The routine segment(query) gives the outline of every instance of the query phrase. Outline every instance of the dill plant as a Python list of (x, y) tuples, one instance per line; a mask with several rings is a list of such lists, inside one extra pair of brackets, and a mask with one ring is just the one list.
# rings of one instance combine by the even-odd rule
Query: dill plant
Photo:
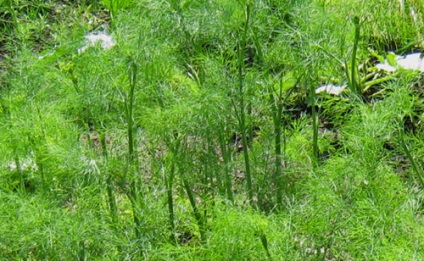
[(270, 103), (274, 127), (274, 137), (275, 159), (275, 172), (272, 179), (275, 185), (276, 197), (276, 204), (279, 205), (282, 203), (283, 185), (283, 175), (282, 168), (286, 166), (285, 162), (287, 141), (286, 130), (282, 120), (285, 107), (285, 102), (289, 99), (291, 94), (294, 89), (295, 82), (292, 74), (289, 71), (286, 75), (280, 76), (279, 82), (274, 84), (279, 87), (271, 86), (269, 88)]
[[(356, 60), (339, 51), (352, 43), (354, 30), (334, 30), (346, 24), (345, 17), (357, 6), (358, 17), (365, 9), (356, 2), (345, 8), (343, 1), (225, 1), (221, 3), (185, 1), (140, 1), (141, 8), (128, 8), (125, 16), (115, 14), (113, 32), (120, 37), (117, 48), (106, 54), (96, 48), (80, 56), (65, 50), (45, 60), (37, 58), (30, 44), (18, 46), (13, 60), (16, 73), (7, 74), (8, 87), (1, 90), (1, 164), (15, 163), (21, 171), (14, 172), (2, 167), (0, 211), (1, 222), (0, 259), (87, 259), (218, 260), (279, 259), (290, 260), (341, 259), (414, 260), (422, 255), (423, 228), (420, 222), (420, 193), (389, 165), (392, 154), (401, 153), (417, 166), (404, 165), (415, 173), (420, 164), (415, 155), (420, 155), (422, 144), (399, 133), (396, 115), (407, 115), (400, 108), (413, 98), (407, 93), (399, 99), (397, 91), (411, 83), (396, 83), (390, 89), (385, 85), (375, 85), (387, 90), (381, 100), (365, 101), (349, 100), (347, 113), (333, 112), (331, 104), (343, 107), (345, 97), (322, 103), (314, 92), (321, 80), (347, 77), (339, 67), (343, 58), (350, 61), (349, 74), (358, 81), (357, 88), (365, 86), (357, 73), (351, 71), (363, 57), (363, 42), (374, 27), (364, 21)], [(325, 161), (318, 158), (323, 139), (320, 132), (321, 107), (328, 116), (339, 120), (338, 147)], [(99, 132), (100, 152), (79, 140), (91, 119), (94, 130)], [(24, 171), (25, 158), (33, 151), (38, 171)], [(241, 135), (242, 151), (231, 143), (231, 135)], [(271, 194), (273, 213), (266, 212), (266, 199)], [(18, 188), (35, 180), (36, 191)], [(397, 137), (396, 148), (389, 151), (384, 145)], [(254, 124), (261, 126), (259, 136), (252, 142)], [(238, 169), (246, 169), (244, 177), (237, 181)], [(289, 20), (284, 14), (289, 7), (295, 13)], [(300, 108), (302, 116), (294, 115), (291, 107)], [(365, 5), (381, 8), (385, 1)], [(346, 32), (348, 39), (343, 46), (340, 35)], [(172, 31), (177, 20), (183, 23), (178, 30)], [(8, 183), (16, 173), (15, 184)], [(284, 202), (285, 208), (273, 208)], [(61, 37), (71, 35), (67, 29)], [(288, 80), (292, 71), (295, 79)], [(308, 94), (311, 101), (305, 105)]]
[(237, 93), (237, 100), (233, 101), (234, 105), (234, 108), (237, 118), (241, 135), (243, 150), (246, 180), (246, 187), (250, 204), (254, 204), (253, 198), (254, 194), (252, 180), (252, 176), (247, 138), (248, 134), (248, 128), (246, 125), (246, 107), (245, 100), (246, 102), (245, 83), (245, 65), (247, 41), (249, 30), (251, 14), (252, 3), (248, 0), (246, 1), (242, 1), (241, 5), (244, 10), (244, 17), (245, 15), (244, 25), (240, 32), (239, 32), (237, 44), (237, 76), (238, 80), (237, 85), (238, 92)]

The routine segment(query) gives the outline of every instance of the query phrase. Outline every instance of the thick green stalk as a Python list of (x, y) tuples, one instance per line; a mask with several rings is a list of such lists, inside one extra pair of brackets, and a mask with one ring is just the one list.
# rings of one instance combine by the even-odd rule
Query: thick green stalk
[(312, 105), (312, 110), (313, 130), (313, 139), (312, 143), (313, 149), (313, 157), (314, 165), (318, 165), (319, 161), (318, 139), (318, 130), (319, 126), (318, 121), (318, 112), (315, 103), (315, 94), (313, 94), (313, 98), (312, 100), (314, 101)]
[(233, 204), (234, 200), (231, 179), (230, 166), (231, 158), (231, 154), (228, 148), (228, 146), (226, 142), (224, 132), (225, 134), (225, 129), (223, 126), (219, 126), (221, 131), (218, 131), (218, 136), (219, 144), (222, 155), (224, 167), (224, 185), (227, 197)]
[[(203, 146), (207, 146), (203, 150), (206, 151), (206, 158), (204, 155), (202, 158), (202, 165), (203, 179), (202, 183), (204, 186), (204, 193), (207, 193), (212, 192), (209, 188), (209, 186), (214, 186), (214, 169), (216, 164), (213, 162), (214, 156), (215, 158), (213, 139), (212, 141), (210, 128), (206, 128), (206, 141)], [(215, 180), (216, 180), (215, 184), (218, 189), (219, 190), (221, 186), (219, 177), (215, 175)]]
[(175, 165), (176, 164), (172, 163), (170, 172), (170, 176), (167, 178), (165, 174), (165, 181), (167, 188), (167, 199), (169, 215), (169, 222), (171, 234), (171, 238), (170, 236), (172, 242), (176, 242), (177, 241), (175, 235), (175, 218), (174, 211), (173, 190), (173, 181), (175, 174)]
[(282, 123), (283, 99), (282, 94), (283, 96), (283, 82), (281, 78), (278, 93), (275, 99), (273, 93), (273, 88), (270, 89), (271, 97), (272, 109), (274, 128), (275, 163), (275, 171), (273, 181), (275, 185), (276, 193), (277, 204), (281, 204), (282, 200), (282, 156), (283, 158), (282, 149), (281, 133), (282, 131)]
[(117, 206), (115, 198), (113, 191), (113, 181), (112, 177), (110, 173), (108, 173), (108, 176), (106, 182), (106, 187), (108, 199), (108, 203), (110, 211), (111, 219), (113, 224), (117, 224)]
[(318, 166), (319, 162), (319, 158), (318, 139), (318, 131), (319, 125), (318, 118), (317, 97), (315, 90), (315, 89), (311, 83), (310, 91), (309, 89), (310, 100), (310, 104), (312, 112), (312, 130), (313, 134), (312, 141), (313, 152), (312, 159), (314, 167)]
[(275, 186), (277, 204), (281, 204), (282, 202), (283, 185), (282, 166), (284, 166), (284, 158), (286, 147), (286, 130), (282, 120), (283, 115), (284, 105), (286, 101), (290, 96), (294, 89), (295, 88), (291, 88), (285, 93), (285, 97), (283, 97), (284, 91), (283, 84), (283, 80), (281, 77), (279, 84), (279, 88), (276, 92), (272, 86), (269, 87), (270, 100), (274, 126), (274, 135), (275, 157), (275, 170), (274, 175), (272, 179)]
[(197, 206), (196, 199), (195, 201), (193, 190), (190, 185), (190, 184), (187, 179), (183, 177), (183, 182), (184, 188), (187, 194), (191, 206), (193, 210), (194, 216), (199, 227), (200, 235), (202, 241), (204, 241), (205, 240), (204, 219), (198, 207)]
[(282, 174), (282, 169), (281, 162), (282, 158), (281, 141), (281, 121), (283, 105), (282, 102), (282, 81), (280, 81), (279, 96), (278, 98), (274, 120), (275, 140), (275, 158), (276, 156), (275, 164), (276, 169), (275, 174), (274, 181), (276, 185), (277, 197), (277, 204), (281, 204), (282, 200), (282, 190), (281, 186)]
[(197, 204), (195, 200), (194, 193), (188, 180), (182, 174), (183, 185), (189, 199), (196, 221), (198, 225), (201, 238), (202, 242), (206, 239), (205, 236), (205, 229), (204, 219), (200, 211), (197, 206)]
[[(111, 171), (107, 171), (106, 186), (107, 198), (107, 202), (109, 206), (109, 210), (111, 219), (111, 225), (114, 230), (118, 233), (120, 232), (119, 230), (118, 223), (119, 225), (118, 216), (118, 209), (114, 192), (113, 180), (112, 173), (109, 172)], [(122, 248), (119, 244), (116, 246), (117, 248), (118, 253), (123, 253)]]
[(249, 157), (248, 143), (247, 138), (247, 134), (245, 106), (244, 79), (244, 68), (246, 43), (247, 37), (247, 33), (249, 28), (250, 12), (250, 3), (246, 3), (245, 8), (246, 6), (245, 15), (246, 17), (241, 40), (238, 44), (238, 84), (239, 106), (239, 111), (235, 108), (238, 115), (239, 126), (242, 138), (243, 153), (245, 165), (245, 170), (246, 182), (248, 193), (248, 197), (251, 204), (253, 203), (253, 191), (251, 169)]
[(188, 179), (186, 175), (187, 171), (186, 166), (190, 165), (184, 160), (187, 160), (187, 155), (190, 155), (185, 151), (180, 151), (178, 154), (174, 155), (174, 160), (177, 162), (178, 166), (178, 170), (180, 174), (181, 179), (183, 183), (183, 187), (187, 194), (190, 204), (192, 208), (195, 219), (199, 228), (200, 236), (202, 241), (206, 240), (205, 235), (205, 220), (200, 211), (197, 205), (197, 203), (195, 199), (194, 192)]
[[(118, 211), (113, 189), (114, 190), (112, 173), (108, 172), (107, 170), (106, 187), (107, 195), (109, 208), (112, 222), (113, 224), (117, 224), (118, 220), (117, 213)], [(108, 157), (106, 143), (107, 145), (105, 132), (102, 128), (100, 135), (100, 139), (102, 147), (102, 153), (103, 157), (106, 161), (107, 163)]]
[(134, 61), (130, 61), (129, 68), (129, 79), (130, 84), (129, 95), (126, 101), (127, 130), (128, 140), (128, 160), (129, 164), (133, 164), (135, 160), (134, 149), (135, 142), (134, 137), (134, 129), (133, 124), (134, 126), (133, 115), (134, 93), (136, 83), (137, 67), (136, 63)]
[(272, 260), (272, 257), (269, 250), (267, 237), (266, 236), (264, 232), (260, 232), (259, 237), (261, 241), (263, 247), (269, 260)]
[(129, 198), (131, 203), (133, 215), (133, 220), (135, 227), (135, 234), (137, 239), (141, 239), (141, 234), (142, 236), (141, 229), (141, 224), (140, 211), (138, 205), (139, 204), (138, 197), (134, 195), (138, 193), (137, 192), (134, 188), (136, 186), (132, 184), (130, 184), (130, 192)]
[(136, 84), (138, 67), (135, 61), (131, 58), (129, 62), (128, 70), (129, 82), (129, 91), (128, 95), (125, 100), (125, 106), (127, 125), (128, 147), (127, 163), (128, 165), (127, 172), (128, 170), (127, 177), (130, 180), (129, 197), (132, 204), (133, 214), (133, 219), (135, 226), (135, 232), (138, 239), (142, 238), (141, 237), (141, 223), (139, 207), (138, 208), (139, 203), (138, 178), (138, 162), (135, 151), (135, 147), (134, 128), (133, 109), (134, 101), (134, 93)]
[(171, 162), (171, 166), (169, 174), (169, 176), (165, 173), (164, 177), (167, 191), (167, 196), (168, 212), (170, 231), (171, 233), (170, 238), (172, 242), (177, 242), (177, 239), (175, 235), (175, 217), (174, 210), (173, 189), (173, 185), (176, 169), (176, 162), (178, 161), (177, 156), (178, 158), (180, 141), (178, 138), (174, 141), (170, 141), (168, 145), (172, 154)]
[(358, 44), (360, 36), (360, 24), (359, 17), (355, 16), (353, 20), (355, 28), (354, 43), (352, 53), (351, 62), (351, 66), (350, 83), (351, 91), (356, 94), (358, 95), (362, 94), (360, 89), (362, 87), (358, 84), (357, 77), (357, 67), (356, 63)]

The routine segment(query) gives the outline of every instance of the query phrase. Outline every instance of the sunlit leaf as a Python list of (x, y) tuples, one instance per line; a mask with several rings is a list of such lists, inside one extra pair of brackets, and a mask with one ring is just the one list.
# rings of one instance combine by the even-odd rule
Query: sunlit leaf
[(396, 59), (396, 54), (392, 53), (389, 53), (387, 56), (387, 60), (389, 64), (389, 65), (394, 66), (398, 65), (397, 64)]
[(283, 78), (282, 81), (283, 90), (285, 91), (290, 89), (294, 87), (296, 84), (297, 80), (293, 74), (293, 72), (289, 71), (291, 72), (286, 73)]

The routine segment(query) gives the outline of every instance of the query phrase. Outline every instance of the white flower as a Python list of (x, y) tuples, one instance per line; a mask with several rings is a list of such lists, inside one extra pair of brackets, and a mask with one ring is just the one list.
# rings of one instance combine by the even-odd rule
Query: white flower
[(342, 92), (346, 87), (346, 85), (342, 86), (338, 86), (331, 84), (327, 84), (319, 87), (314, 91), (317, 93), (326, 92), (330, 94), (336, 95), (340, 95)]
[(85, 36), (85, 40), (86, 39), (88, 43), (84, 46), (78, 49), (78, 53), (83, 53), (86, 49), (99, 43), (104, 50), (111, 49), (109, 48), (113, 47), (116, 43), (113, 38), (109, 35), (103, 32), (98, 32), (96, 33), (91, 33)]

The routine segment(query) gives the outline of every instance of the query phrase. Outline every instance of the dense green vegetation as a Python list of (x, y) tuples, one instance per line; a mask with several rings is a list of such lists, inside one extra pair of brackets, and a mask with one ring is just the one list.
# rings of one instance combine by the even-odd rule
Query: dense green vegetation
[[(377, 70), (376, 63), (391, 51), (404, 55), (424, 48), (424, 2), (417, 0), (344, 1), (340, 0), (97, 0), (53, 1), (5, 0), (0, 3), (1, 51), (0, 64), (0, 260), (420, 260), (424, 259), (424, 138), (423, 113), (424, 82), (420, 71), (401, 70), (391, 73)], [(113, 37), (113, 43), (106, 47), (98, 43), (90, 47), (85, 35), (103, 32)], [(340, 95), (314, 91), (323, 84), (347, 85)]]

